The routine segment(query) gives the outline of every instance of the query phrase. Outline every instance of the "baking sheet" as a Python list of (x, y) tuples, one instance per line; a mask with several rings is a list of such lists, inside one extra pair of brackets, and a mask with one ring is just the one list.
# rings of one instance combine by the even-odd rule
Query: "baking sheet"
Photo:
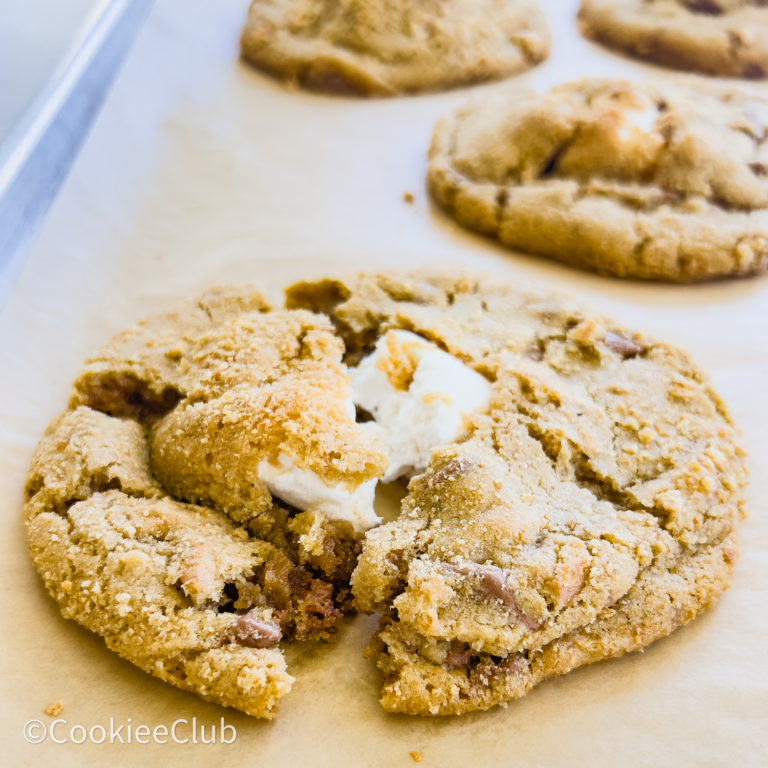
[[(768, 670), (764, 645), (768, 636), (768, 523), (764, 514), (767, 489), (768, 280), (727, 281), (698, 286), (651, 285), (600, 278), (515, 253), (457, 228), (430, 205), (424, 189), (425, 157), (433, 122), (468, 98), (468, 90), (396, 100), (356, 101), (289, 91), (237, 61), (237, 39), (247, 0), (159, 0), (35, 245), (0, 318), (0, 497), (4, 506), (0, 539), (2, 569), (0, 747), (4, 764), (60, 766), (166, 764), (282, 766), (413, 766), (412, 751), (421, 753), (423, 766), (764, 766), (768, 760)], [(742, 554), (733, 586), (714, 610), (644, 652), (588, 667), (542, 685), (510, 707), (456, 718), (424, 719), (385, 715), (377, 705), (377, 673), (360, 655), (373, 627), (368, 616), (347, 622), (331, 644), (307, 645), (290, 652), (296, 683), (273, 724), (211, 705), (153, 679), (106, 650), (99, 639), (59, 615), (27, 559), (20, 515), (23, 480), (31, 453), (48, 420), (64, 409), (71, 381), (84, 358), (111, 335), (147, 314), (220, 281), (257, 281), (276, 297), (291, 280), (341, 271), (416, 265), (479, 267), (514, 282), (571, 290), (596, 309), (690, 350), (730, 405), (750, 456), (749, 518), (742, 527)], [(577, 36), (574, 1), (545, 2), (554, 32), (551, 59), (515, 81), (543, 88), (581, 73), (640, 76), (662, 72), (605, 52)], [(41, 710), (57, 700), (64, 705), (55, 737), (80, 739), (79, 726), (125, 726), (168, 726), (180, 719), (179, 738), (192, 738), (192, 718), (209, 730), (223, 718), (238, 734), (233, 744), (123, 743), (27, 743), (22, 729), (29, 720), (54, 721)], [(402, 202), (405, 191), (416, 197), (412, 206)]]

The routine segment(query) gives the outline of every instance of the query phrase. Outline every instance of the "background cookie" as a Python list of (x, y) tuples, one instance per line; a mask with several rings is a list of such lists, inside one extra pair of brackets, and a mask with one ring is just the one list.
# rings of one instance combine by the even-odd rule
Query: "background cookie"
[(768, 7), (760, 0), (582, 0), (579, 17), (582, 32), (588, 37), (609, 46), (662, 65), (714, 75), (753, 78), (768, 77)]
[(549, 36), (544, 18), (535, 0), (425, 0), (415, 3), (399, 0), (376, 2), (369, 0), (253, 0), (242, 35), (243, 58), (287, 80), (321, 91), (367, 95), (386, 95), (444, 88), (471, 82), (500, 78), (525, 69), (546, 58), (549, 48)]
[(399, 519), (369, 531), (352, 583), (359, 608), (383, 611), (382, 626), (368, 652), (385, 675), (381, 701), (386, 710), (415, 714), (455, 714), (489, 707), (520, 696), (543, 679), (599, 659), (636, 650), (689, 621), (727, 588), (736, 555), (735, 527), (742, 510), (746, 471), (736, 434), (722, 402), (682, 352), (623, 329), (546, 294), (523, 294), (503, 285), (462, 277), (389, 275), (297, 285), (288, 290), (288, 305), (332, 312), (352, 360), (370, 353), (373, 338), (393, 327), (405, 327), (458, 357), (493, 383), (488, 408), (475, 414), (468, 436), (433, 452), (427, 471), (411, 480)]
[(742, 91), (681, 84), (636, 84), (615, 80), (587, 79), (559, 86), (542, 95), (514, 90), (472, 103), (437, 124), (430, 149), (428, 179), (431, 193), (463, 226), (496, 237), (507, 246), (548, 256), (572, 265), (618, 276), (683, 281), (760, 273), (768, 267), (768, 146), (764, 141), (768, 124), (768, 100)]

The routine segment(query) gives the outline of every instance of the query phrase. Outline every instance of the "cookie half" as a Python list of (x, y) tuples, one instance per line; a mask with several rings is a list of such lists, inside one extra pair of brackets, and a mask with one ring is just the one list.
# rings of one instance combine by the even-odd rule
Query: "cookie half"
[(637, 650), (691, 620), (727, 588), (736, 556), (736, 524), (741, 516), (746, 475), (743, 452), (724, 404), (684, 353), (546, 294), (523, 293), (499, 283), (463, 277), (390, 275), (300, 284), (288, 290), (288, 305), (329, 313), (344, 339), (349, 361), (363, 366), (374, 355), (381, 363), (381, 339), (401, 328), (433, 344), (484, 377), (491, 387), (486, 407), (474, 411), (463, 437), (433, 450), (426, 471), (411, 479), (399, 519), (370, 530), (351, 583), (360, 610), (382, 612), (382, 624), (367, 653), (383, 672), (382, 705), (387, 711), (414, 714), (458, 714), (490, 707), (521, 696), (543, 679), (597, 660)]
[(429, 156), (428, 183), (433, 196), (462, 226), (497, 238), (506, 246), (554, 258), (574, 266), (616, 276), (686, 282), (726, 276), (747, 276), (766, 271), (768, 259), (768, 100), (746, 91), (689, 84), (634, 83), (607, 79), (587, 79), (555, 87), (544, 95), (515, 89), (469, 104), (436, 125)]
[(649, 61), (671, 67), (719, 76), (761, 78), (768, 76), (768, 8), (762, 0), (582, 0), (579, 15), (580, 26), (584, 35), (608, 46)]
[(382, 441), (370, 426), (357, 423), (347, 370), (341, 362), (343, 346), (328, 318), (303, 311), (271, 309), (258, 292), (245, 288), (215, 290), (175, 312), (154, 317), (117, 337), (89, 362), (75, 382), (69, 410), (52, 423), (35, 453), (27, 482), (26, 517), (31, 557), (65, 614), (102, 636), (109, 647), (150, 673), (211, 700), (269, 719), (292, 683), (277, 643), (284, 640), (327, 637), (351, 606), (349, 583), (365, 530), (379, 521), (373, 509), (375, 484), (388, 462)]
[(550, 45), (547, 24), (536, 0), (421, 0), (418, 4), (402, 0), (375, 2), (368, 0), (253, 0), (241, 38), (242, 55), (246, 60), (283, 79), (307, 88), (332, 93), (380, 96), (441, 89), (468, 83), (501, 78), (527, 69), (547, 57)]

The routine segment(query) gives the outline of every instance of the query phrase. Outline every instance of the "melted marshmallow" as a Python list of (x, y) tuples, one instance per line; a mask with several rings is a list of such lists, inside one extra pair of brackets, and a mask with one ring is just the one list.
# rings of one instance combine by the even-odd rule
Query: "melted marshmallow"
[(376, 515), (373, 504), (376, 484), (376, 478), (362, 483), (354, 490), (350, 490), (342, 484), (328, 485), (314, 471), (298, 468), (291, 458), (285, 454), (279, 453), (276, 462), (271, 462), (265, 459), (259, 462), (257, 469), (258, 476), (266, 485), (272, 495), (301, 510), (312, 510), (324, 513), (329, 519), (349, 521), (357, 531), (364, 531), (381, 523), (381, 518)]
[(492, 387), (484, 377), (432, 343), (411, 332), (398, 330), (390, 331), (379, 340), (373, 352), (351, 371), (353, 401), (370, 413), (380, 428), (391, 457), (389, 467), (381, 479), (385, 482), (424, 471), (434, 448), (453, 442), (467, 430), (467, 416), (475, 410), (488, 408)]

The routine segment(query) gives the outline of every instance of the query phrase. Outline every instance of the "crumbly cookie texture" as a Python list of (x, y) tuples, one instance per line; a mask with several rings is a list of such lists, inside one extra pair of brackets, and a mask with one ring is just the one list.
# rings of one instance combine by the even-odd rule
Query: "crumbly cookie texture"
[(437, 89), (507, 76), (533, 66), (548, 56), (549, 36), (545, 20), (536, 0), (421, 0), (417, 3), (404, 0), (253, 0), (241, 38), (242, 56), (260, 68), (306, 88), (335, 93), (382, 96)]
[(608, 46), (662, 65), (711, 75), (750, 78), (765, 78), (768, 74), (768, 7), (763, 0), (582, 0), (579, 16), (580, 27), (584, 35)]
[[(261, 295), (247, 288), (217, 289), (173, 313), (157, 316), (118, 336), (87, 364), (75, 383), (69, 410), (50, 425), (34, 456), (27, 483), (26, 517), (31, 556), (62, 612), (102, 636), (109, 647), (148, 672), (208, 699), (269, 719), (292, 682), (277, 642), (327, 636), (351, 605), (349, 579), (360, 549), (363, 529), (372, 523), (373, 486), (389, 460), (373, 430), (357, 423), (342, 358), (343, 346), (327, 318), (304, 311), (271, 310)], [(369, 517), (346, 516), (348, 502), (362, 486), (370, 486)], [(283, 500), (299, 476), (306, 484), (301, 511)], [(333, 515), (321, 506), (323, 490), (334, 498)], [(279, 482), (288, 471), (289, 484)]]
[(382, 612), (382, 624), (368, 651), (384, 675), (381, 703), (387, 711), (415, 714), (457, 714), (490, 707), (521, 696), (543, 679), (600, 659), (637, 650), (691, 620), (727, 588), (737, 554), (736, 525), (742, 513), (746, 475), (744, 455), (725, 406), (684, 353), (556, 299), (466, 277), (383, 275), (297, 284), (288, 290), (288, 306), (329, 313), (345, 342), (348, 362), (364, 360), (384, 332), (401, 327), (437, 344), (493, 382), (490, 408), (474, 416), (473, 427), (463, 438), (434, 452), (426, 472), (411, 480), (399, 519), (369, 531), (351, 584), (360, 610)]
[(468, 105), (436, 125), (429, 156), (428, 183), (434, 197), (463, 226), (497, 238), (508, 247), (547, 256), (578, 267), (616, 276), (687, 282), (725, 276), (746, 276), (766, 271), (768, 261), (768, 100), (744, 91), (689, 84), (634, 84), (619, 80), (587, 79), (559, 86), (542, 95), (514, 90)]

